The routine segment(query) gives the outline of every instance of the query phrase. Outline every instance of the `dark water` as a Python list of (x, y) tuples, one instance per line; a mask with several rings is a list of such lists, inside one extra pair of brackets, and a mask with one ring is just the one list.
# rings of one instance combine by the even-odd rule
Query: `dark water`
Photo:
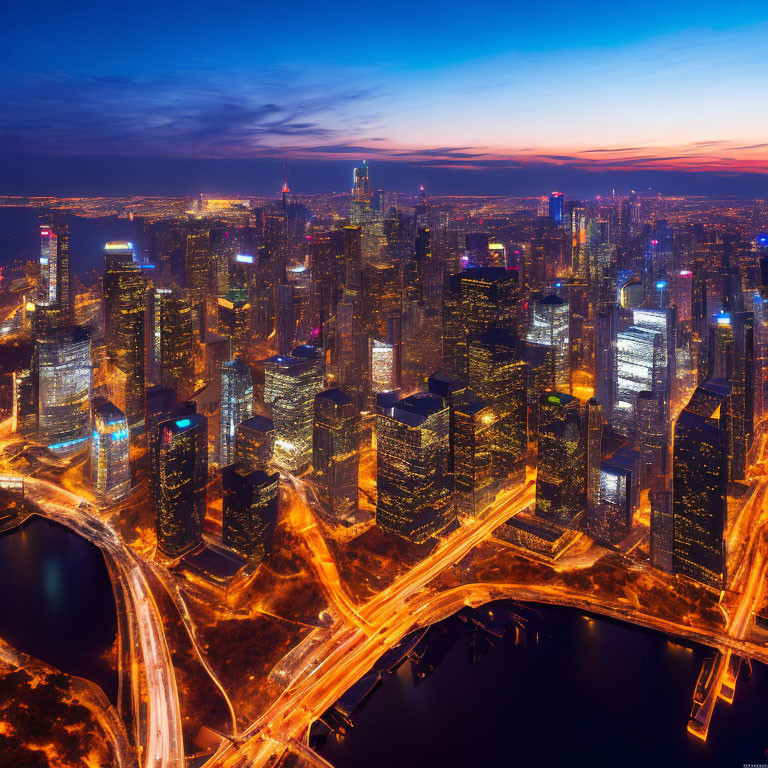
[(664, 636), (597, 619), (588, 622), (579, 612), (560, 608), (541, 608), (542, 617), (529, 624), (530, 634), (539, 633), (538, 641), (528, 641), (527, 648), (516, 644), (513, 630), (473, 665), (469, 660), (473, 651), (467, 630), (459, 631), (457, 640), (433, 673), (415, 686), (409, 661), (394, 674), (385, 676), (384, 684), (353, 719), (355, 726), (340, 743), (331, 736), (319, 752), (337, 768), (421, 768), (433, 766), (598, 767), (695, 766), (701, 768), (741, 768), (746, 764), (768, 764), (768, 668), (754, 663), (751, 678), (742, 671), (733, 705), (717, 702), (706, 744), (686, 732), (693, 690), (706, 650), (674, 647)]
[[(115, 217), (89, 218), (67, 216), (70, 229), (70, 264), (73, 273), (89, 283), (91, 270), (104, 269), (104, 245), (107, 241), (126, 239), (138, 242), (138, 225), (128, 219)], [(0, 267), (7, 266), (29, 259), (38, 259), (40, 254), (39, 210), (30, 208), (0, 208)]]
[(117, 692), (117, 676), (103, 657), (104, 652), (111, 647), (116, 636), (116, 609), (110, 580), (101, 551), (89, 542), (66, 528), (34, 516), (21, 528), (0, 537), (0, 636), (14, 647), (65, 672), (86, 678), (98, 683), (114, 703)]

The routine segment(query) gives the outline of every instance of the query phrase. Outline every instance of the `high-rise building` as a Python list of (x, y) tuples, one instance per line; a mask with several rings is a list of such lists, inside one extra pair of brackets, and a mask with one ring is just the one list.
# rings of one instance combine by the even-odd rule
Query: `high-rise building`
[(719, 590), (726, 587), (726, 545), (728, 461), (730, 442), (730, 410), (731, 387), (724, 379), (711, 379), (699, 385), (678, 418), (675, 426), (673, 462), (673, 570)]
[(615, 398), (614, 388), (615, 384), (614, 368), (615, 364), (615, 351), (617, 328), (617, 312), (615, 306), (607, 311), (597, 312), (594, 319), (595, 337), (594, 364), (594, 387), (595, 397), (601, 404), (605, 421), (611, 421), (612, 413), (612, 408)]
[(641, 455), (641, 482), (645, 485), (649, 485), (655, 475), (666, 475), (668, 462), (669, 440), (669, 426), (668, 411), (663, 393), (644, 390), (638, 393), (635, 403), (636, 415), (636, 446)]
[(320, 502), (326, 512), (337, 519), (347, 517), (358, 508), (358, 476), (360, 433), (360, 414), (356, 401), (337, 387), (317, 393), (314, 400), (313, 465)]
[(251, 325), (251, 305), (248, 299), (247, 289), (230, 289), (225, 297), (218, 297), (217, 306), (218, 331), (230, 338), (231, 355), (238, 356), (243, 354), (247, 346)]
[(667, 354), (663, 334), (634, 325), (617, 334), (616, 359), (615, 398), (612, 411), (613, 426), (624, 435), (634, 437), (636, 432), (636, 400), (639, 392), (648, 391), (666, 394), (667, 370)]
[(586, 510), (587, 498), (587, 439), (581, 401), (566, 393), (550, 391), (541, 394), (539, 411), (538, 454), (535, 514), (548, 520), (568, 525), (579, 515)]
[(468, 345), (473, 338), (491, 329), (503, 329), (514, 332), (518, 290), (517, 273), (500, 267), (475, 267), (450, 276), (444, 297), (443, 316), (443, 359), (445, 369), (451, 374), (466, 379), (468, 362)]
[(587, 253), (587, 233), (586, 210), (583, 202), (571, 201), (568, 205), (568, 228), (570, 232), (571, 244), (571, 267), (573, 277), (579, 280), (587, 280), (589, 275)]
[(108, 400), (94, 406), (93, 413), (93, 430), (91, 438), (91, 482), (96, 494), (105, 501), (112, 502), (124, 497), (130, 490), (131, 479), (129, 457), (129, 431), (125, 414)]
[(90, 357), (91, 338), (88, 330), (77, 325), (52, 330), (36, 339), (34, 364), (36, 373), (38, 402), (37, 420), (40, 439), (55, 453), (69, 454), (85, 446), (90, 436), (91, 428), (91, 395), (92, 373)]
[(57, 325), (67, 325), (72, 323), (74, 318), (74, 289), (71, 283), (71, 276), (69, 256), (69, 227), (65, 222), (40, 225), (41, 247), (39, 263), (41, 276), (39, 287), (38, 302), (42, 306), (55, 311)]
[(548, 212), (550, 220), (556, 224), (561, 225), (563, 221), (564, 197), (562, 192), (552, 192), (549, 197), (549, 201)]
[(547, 348), (547, 357), (550, 367), (547, 378), (547, 386), (562, 392), (567, 392), (571, 389), (569, 318), (569, 304), (554, 293), (534, 302), (531, 326), (527, 336), (527, 344), (536, 344)]
[(638, 506), (639, 498), (639, 474), (640, 458), (639, 453), (625, 448), (617, 451), (608, 459), (600, 463), (599, 475), (600, 479), (599, 496), (596, 504), (590, 509), (589, 522), (589, 530), (596, 540), (605, 543), (616, 543), (629, 534), (631, 529), (633, 516)]
[(376, 422), (378, 499), (375, 519), (379, 526), (417, 543), (423, 542), (449, 524), (452, 519), (451, 490), (447, 481), (450, 456), (450, 422), (449, 409), (445, 400), (437, 394), (421, 392), (398, 401), (394, 406), (378, 413)]
[(709, 377), (726, 379), (731, 384), (731, 419), (730, 480), (743, 480), (746, 476), (748, 453), (752, 443), (754, 428), (754, 335), (755, 325), (753, 312), (741, 312), (731, 315), (721, 311), (716, 317), (716, 322), (710, 329), (709, 352)]
[(261, 561), (271, 550), (273, 535), (278, 516), (279, 506), (279, 474), (267, 472), (261, 469), (254, 469), (242, 463), (236, 463), (224, 467), (222, 471), (222, 479), (224, 491), (222, 526), (222, 542), (226, 546), (257, 562)]
[(184, 295), (177, 291), (163, 288), (156, 288), (151, 295), (151, 330), (153, 342), (152, 368), (154, 380), (158, 383), (177, 390), (178, 396), (182, 400), (190, 396), (195, 389), (195, 345), (193, 316), (190, 304)]
[(275, 430), (275, 441), (274, 460), (291, 471), (300, 470), (310, 462), (312, 457), (312, 438), (314, 418), (314, 398), (324, 385), (323, 361), (319, 356), (315, 358), (277, 355), (266, 360), (265, 367), (264, 402), (271, 407)]
[(398, 385), (398, 379), (396, 367), (397, 359), (396, 345), (377, 339), (370, 339), (370, 366), (371, 392), (374, 396), (380, 392), (394, 390)]
[(202, 528), (206, 511), (206, 487), (208, 476), (207, 418), (200, 414), (192, 413), (182, 417), (168, 420), (160, 424), (150, 438), (154, 444), (150, 453), (151, 459), (152, 488), (154, 493), (157, 514), (156, 525), (158, 548), (168, 557), (177, 557), (200, 544), (202, 540)]
[(208, 277), (209, 263), (211, 259), (211, 250), (210, 233), (208, 229), (195, 232), (188, 233), (186, 237), (186, 243), (184, 267), (185, 285), (192, 305), (197, 306), (205, 303), (208, 291)]
[(518, 359), (516, 339), (507, 330), (496, 329), (485, 332), (469, 344), (469, 383), (473, 392), (482, 398), (493, 414), (493, 422), (487, 426), (492, 458), (492, 474), (498, 480), (511, 480), (524, 469), (522, 460), (527, 452), (528, 435), (526, 386), (527, 374), (526, 363)]
[(296, 334), (295, 295), (294, 285), (284, 284), (276, 286), (275, 291), (276, 325), (277, 348), (278, 354), (289, 354), (294, 345)]
[(650, 533), (650, 549), (651, 563), (653, 567), (671, 573), (673, 569), (673, 493), (667, 490), (656, 490), (649, 493), (651, 508)]
[(255, 415), (235, 426), (235, 458), (237, 462), (245, 463), (253, 469), (264, 469), (272, 460), (275, 441), (275, 429), (272, 419), (259, 415)]
[(493, 410), (484, 400), (466, 390), (464, 395), (457, 397), (452, 405), (451, 422), (454, 484), (457, 511), (464, 516), (476, 516), (492, 500), (496, 486), (494, 482), (493, 447), (492, 429), (496, 420), (496, 416)]
[(145, 396), (145, 340), (146, 284), (139, 265), (135, 262), (133, 248), (129, 242), (108, 242), (105, 247), (105, 267), (103, 279), (103, 291), (106, 349), (109, 362), (119, 372), (118, 376), (125, 383), (120, 397), (131, 432), (135, 434), (144, 430), (146, 409)]
[(369, 221), (371, 217), (371, 197), (369, 175), (369, 171), (367, 161), (363, 160), (362, 165), (354, 169), (353, 180), (353, 187), (351, 193), (351, 209), (350, 218), (353, 225), (363, 224)]
[(223, 364), (221, 368), (221, 395), (220, 399), (221, 407), (220, 465), (224, 466), (235, 462), (235, 446), (237, 426), (253, 415), (254, 394), (252, 378), (250, 368), (240, 358)]

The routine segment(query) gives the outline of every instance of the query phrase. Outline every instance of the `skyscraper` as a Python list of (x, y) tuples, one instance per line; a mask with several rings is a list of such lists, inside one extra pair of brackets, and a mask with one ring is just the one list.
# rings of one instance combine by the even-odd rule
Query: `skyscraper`
[(72, 287), (69, 257), (69, 226), (65, 223), (56, 221), (50, 224), (40, 225), (41, 248), (40, 253), (40, 278), (38, 300), (39, 304), (55, 312), (57, 325), (67, 325), (72, 323), (74, 318), (74, 292)]
[(275, 429), (272, 419), (259, 415), (254, 415), (237, 425), (235, 431), (235, 460), (246, 464), (253, 469), (264, 469), (272, 459), (274, 450), (275, 438)]
[(217, 301), (217, 309), (218, 329), (219, 333), (229, 336), (231, 353), (235, 356), (242, 355), (247, 346), (251, 325), (251, 305), (248, 299), (247, 290), (243, 289), (230, 289), (225, 297), (219, 297)]
[(184, 267), (185, 285), (192, 305), (197, 306), (205, 303), (208, 290), (208, 272), (211, 253), (210, 233), (208, 229), (186, 234), (186, 243)]
[(224, 467), (222, 471), (222, 479), (224, 491), (222, 524), (222, 541), (224, 545), (240, 553), (254, 561), (260, 562), (271, 549), (274, 530), (277, 521), (279, 508), (279, 473), (268, 473), (261, 469), (254, 469), (244, 464), (236, 463)]
[(129, 492), (131, 480), (129, 457), (129, 434), (127, 420), (124, 413), (109, 401), (104, 401), (94, 406), (93, 415), (93, 430), (91, 438), (91, 482), (96, 494), (106, 501), (111, 502), (124, 497)]
[(124, 383), (121, 399), (130, 430), (134, 434), (144, 430), (146, 409), (145, 396), (145, 336), (146, 286), (139, 265), (135, 263), (132, 245), (127, 242), (108, 242), (105, 247), (105, 269), (103, 279), (103, 289), (106, 351), (110, 363), (119, 373), (119, 377)]
[(581, 401), (566, 393), (550, 391), (541, 394), (539, 413), (538, 455), (535, 514), (548, 520), (569, 526), (580, 513), (586, 510), (587, 494), (587, 440)]
[(586, 210), (583, 203), (571, 200), (568, 205), (568, 225), (571, 241), (571, 262), (572, 276), (576, 279), (582, 281), (588, 279), (587, 241)]
[(493, 498), (495, 487), (494, 481), (493, 446), (492, 430), (496, 417), (494, 411), (484, 400), (469, 392), (465, 391), (463, 395), (456, 398), (452, 406), (452, 428), (453, 472), (457, 511), (464, 516), (476, 516)]
[(91, 430), (91, 392), (92, 374), (90, 356), (91, 338), (88, 330), (77, 325), (52, 330), (36, 338), (34, 362), (37, 380), (38, 406), (38, 428), (41, 441), (56, 453), (69, 454), (82, 448), (89, 439)]
[(300, 470), (310, 462), (312, 457), (312, 438), (314, 418), (314, 397), (323, 388), (324, 380), (322, 358), (317, 358), (276, 355), (266, 360), (264, 398), (265, 403), (271, 407), (275, 430), (275, 443), (274, 460), (291, 471)]
[(443, 359), (446, 372), (467, 379), (468, 346), (471, 339), (491, 329), (503, 329), (514, 332), (518, 289), (516, 273), (500, 267), (475, 267), (450, 276), (444, 297), (443, 314)]
[(493, 422), (487, 426), (492, 458), (492, 473), (495, 479), (510, 481), (524, 469), (522, 460), (527, 451), (528, 433), (526, 384), (527, 374), (526, 363), (517, 358), (517, 340), (506, 330), (496, 329), (485, 332), (469, 344), (469, 383), (473, 392), (484, 400), (493, 413)]
[(253, 385), (250, 368), (240, 359), (223, 363), (221, 370), (221, 412), (220, 465), (224, 466), (235, 462), (235, 450), (236, 430), (237, 426), (253, 415)]
[(208, 477), (207, 418), (196, 412), (161, 423), (150, 439), (154, 442), (151, 457), (152, 488), (154, 493), (157, 514), (156, 525), (158, 548), (168, 557), (178, 557), (202, 542), (202, 527), (206, 511), (206, 485)]
[(746, 475), (748, 453), (752, 443), (754, 428), (754, 314), (750, 312), (740, 312), (732, 315), (722, 312), (716, 316), (716, 322), (710, 329), (709, 352), (709, 377), (726, 379), (731, 384), (731, 412), (730, 433), (731, 437), (730, 460), (730, 480), (743, 480)]
[(400, 400), (392, 407), (378, 414), (376, 423), (378, 500), (375, 519), (379, 526), (417, 543), (423, 542), (446, 526), (451, 520), (451, 489), (447, 481), (450, 453), (450, 422), (448, 405), (439, 395), (422, 392)]
[(546, 348), (548, 364), (547, 386), (562, 392), (569, 392), (571, 387), (569, 317), (569, 304), (554, 293), (534, 302), (531, 326), (527, 336), (527, 344), (535, 344)]
[(357, 509), (358, 499), (358, 482), (360, 413), (355, 400), (336, 387), (318, 393), (314, 398), (313, 464), (320, 502), (327, 513), (338, 519), (346, 517)]
[(195, 352), (194, 323), (190, 304), (183, 294), (172, 289), (158, 288), (153, 291), (151, 298), (151, 329), (153, 341), (153, 378), (157, 383), (177, 389), (179, 399), (185, 399), (191, 395), (195, 388)]
[(564, 197), (562, 192), (552, 192), (549, 197), (549, 204), (548, 211), (550, 220), (556, 224), (561, 225), (563, 221), (563, 217)]
[(662, 334), (645, 328), (631, 326), (617, 334), (615, 396), (612, 412), (613, 426), (626, 436), (634, 437), (636, 432), (636, 400), (639, 392), (644, 391), (658, 392), (664, 395), (666, 391), (667, 352)]
[(687, 405), (680, 414), (675, 426), (673, 464), (673, 570), (716, 589), (724, 589), (726, 584), (726, 558), (725, 535), (727, 516), (728, 457), (730, 441), (730, 406), (731, 388), (727, 381), (720, 379), (711, 379), (698, 386)]
[(352, 225), (357, 225), (365, 223), (371, 218), (371, 197), (369, 175), (367, 161), (363, 160), (362, 165), (354, 169), (353, 180), (353, 187), (351, 193), (351, 202), (350, 217)]

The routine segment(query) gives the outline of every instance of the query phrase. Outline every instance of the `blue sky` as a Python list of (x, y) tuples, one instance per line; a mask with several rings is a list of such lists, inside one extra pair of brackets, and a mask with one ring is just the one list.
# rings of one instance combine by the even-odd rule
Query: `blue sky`
[[(340, 169), (362, 157), (387, 166), (386, 178), (407, 183), (419, 175), (434, 178), (449, 192), (508, 175), (511, 187), (524, 176), (527, 182), (570, 174), (652, 174), (694, 180), (743, 177), (750, 190), (768, 169), (768, 102), (764, 97), (768, 75), (768, 3), (646, 2), (453, 3), (145, 3), (108, 5), (86, 2), (45, 2), (3, 9), (0, 27), (0, 172), (11, 186), (0, 193), (46, 191), (41, 185), (122, 192), (114, 171), (126, 158), (141, 159), (143, 168), (174, 174), (180, 194), (210, 178), (225, 193), (232, 160), (249, 161), (254, 173), (254, 193), (274, 183), (260, 176), (286, 160), (317, 192), (338, 185)], [(243, 191), (239, 173), (231, 173), (233, 191)], [(73, 180), (73, 169), (89, 169)]]

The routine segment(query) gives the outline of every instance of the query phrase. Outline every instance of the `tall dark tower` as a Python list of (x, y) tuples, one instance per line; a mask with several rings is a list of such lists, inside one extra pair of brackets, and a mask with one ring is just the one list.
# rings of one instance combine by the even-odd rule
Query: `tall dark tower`
[(673, 465), (673, 570), (718, 590), (723, 589), (726, 583), (726, 558), (725, 535), (727, 516), (728, 457), (730, 444), (731, 388), (727, 381), (720, 379), (711, 379), (698, 386), (688, 404), (681, 413), (675, 425)]
[(177, 557), (201, 543), (202, 539), (202, 527), (206, 510), (206, 493), (208, 458), (207, 433), (207, 418), (201, 414), (193, 413), (188, 415), (160, 423), (152, 436), (151, 465), (152, 484), (157, 511), (156, 526), (158, 548), (169, 557)]
[(104, 301), (106, 350), (110, 364), (124, 376), (124, 410), (130, 431), (135, 434), (143, 431), (146, 417), (145, 388), (145, 337), (146, 285), (139, 266), (135, 263), (132, 245), (127, 242), (108, 242), (105, 247), (105, 269), (103, 279), (103, 297)]

